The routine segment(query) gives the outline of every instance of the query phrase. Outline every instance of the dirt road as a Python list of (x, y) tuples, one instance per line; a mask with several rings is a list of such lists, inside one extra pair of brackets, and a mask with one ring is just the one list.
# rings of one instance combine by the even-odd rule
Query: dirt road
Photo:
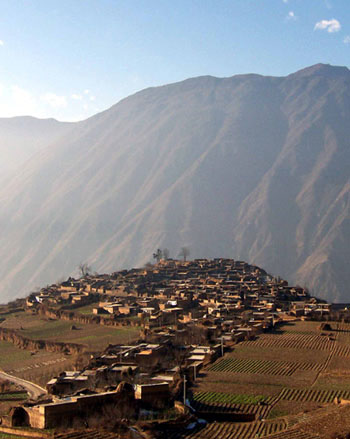
[(21, 386), (26, 389), (30, 396), (30, 398), (35, 399), (42, 395), (44, 395), (47, 393), (45, 389), (36, 384), (17, 377), (15, 376), (10, 375), (2, 371), (0, 371), (0, 379), (4, 379), (12, 382)]

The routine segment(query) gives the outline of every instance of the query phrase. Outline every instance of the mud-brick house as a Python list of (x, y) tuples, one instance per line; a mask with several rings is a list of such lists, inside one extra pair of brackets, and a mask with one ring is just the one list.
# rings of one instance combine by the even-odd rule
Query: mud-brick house
[(107, 405), (111, 404), (113, 407), (120, 406), (121, 413), (125, 413), (125, 416), (130, 416), (135, 410), (135, 405), (134, 392), (112, 391), (114, 392), (107, 392), (90, 395), (85, 395), (68, 398), (55, 402), (31, 406), (26, 405), (12, 409), (10, 422), (12, 426), (24, 426), (41, 429), (54, 428), (64, 425), (73, 425), (74, 421), (78, 419), (86, 420), (90, 416), (95, 416)]
[(52, 379), (46, 384), (46, 388), (49, 394), (56, 395), (65, 395), (70, 394), (78, 390), (89, 387), (91, 379), (90, 377), (85, 375), (81, 375), (80, 372), (70, 371), (65, 371), (60, 376)]
[(305, 313), (305, 305), (306, 305), (304, 301), (299, 301), (301, 302), (292, 302), (290, 308), (290, 314), (295, 316), (298, 317), (303, 316)]
[(59, 289), (62, 291), (78, 291), (80, 288), (80, 283), (79, 281), (72, 278), (69, 278), (68, 280), (61, 283)]
[(156, 366), (162, 359), (165, 353), (164, 346), (158, 345), (147, 345), (144, 349), (137, 353), (136, 352), (135, 359), (136, 363), (142, 368), (151, 368)]
[(135, 386), (135, 399), (141, 401), (142, 405), (147, 407), (158, 408), (163, 407), (169, 404), (169, 395), (170, 397), (169, 388), (169, 382), (157, 382), (159, 383), (145, 384), (140, 384)]
[(190, 350), (189, 355), (187, 359), (187, 364), (191, 364), (191, 363), (199, 361), (203, 363), (205, 365), (211, 363), (218, 356), (218, 352), (216, 350), (209, 346), (195, 346), (194, 348)]
[(68, 301), (72, 301), (72, 298), (77, 294), (76, 290), (71, 290), (69, 291), (65, 290), (61, 292), (61, 298), (64, 300)]
[(132, 316), (137, 315), (137, 314), (140, 310), (140, 307), (133, 305), (135, 306), (126, 304), (120, 307), (119, 308), (119, 313), (123, 315), (128, 315)]
[(108, 374), (108, 380), (109, 384), (113, 384), (126, 380), (134, 379), (138, 375), (139, 371), (139, 367), (137, 365), (133, 364), (116, 364), (114, 365), (108, 369), (107, 376)]

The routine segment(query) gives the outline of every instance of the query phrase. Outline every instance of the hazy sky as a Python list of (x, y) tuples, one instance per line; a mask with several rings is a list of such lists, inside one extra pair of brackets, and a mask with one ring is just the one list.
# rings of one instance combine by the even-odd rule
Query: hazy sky
[(76, 120), (85, 118), (112, 105), (121, 99), (141, 89), (202, 75), (226, 76), (251, 72), (281, 76), (318, 62), (350, 66), (350, 0), (0, 0), (0, 117), (29, 114), (39, 117), (54, 117), (60, 120)]

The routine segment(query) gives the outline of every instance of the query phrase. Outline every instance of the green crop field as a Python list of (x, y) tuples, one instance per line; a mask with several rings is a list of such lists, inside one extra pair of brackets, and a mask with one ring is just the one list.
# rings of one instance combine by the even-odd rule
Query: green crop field
[(28, 396), (26, 392), (16, 393), (6, 392), (8, 393), (0, 393), (0, 401), (4, 401), (19, 400), (27, 399)]
[(1, 433), (0, 431), (0, 439), (25, 439), (25, 436), (10, 435), (5, 433)]

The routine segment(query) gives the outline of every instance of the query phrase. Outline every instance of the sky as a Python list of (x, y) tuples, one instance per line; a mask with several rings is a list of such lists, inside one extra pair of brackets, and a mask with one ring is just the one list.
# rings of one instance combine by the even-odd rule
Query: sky
[(224, 77), (245, 73), (257, 73), (265, 75), (284, 76), (303, 68), (320, 62), (350, 67), (350, 0), (0, 0), (0, 117), (27, 115), (43, 118), (51, 117), (64, 121), (82, 120), (108, 108), (127, 96), (145, 88), (180, 81), (187, 78), (205, 75)]

